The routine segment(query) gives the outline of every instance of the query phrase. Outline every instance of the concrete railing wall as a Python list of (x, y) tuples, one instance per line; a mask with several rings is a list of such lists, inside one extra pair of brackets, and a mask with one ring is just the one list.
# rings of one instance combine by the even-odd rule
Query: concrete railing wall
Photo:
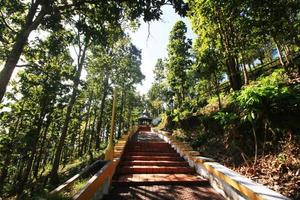
[[(117, 167), (125, 149), (127, 143), (133, 134), (137, 132), (137, 126), (130, 131), (126, 134), (122, 135), (122, 136), (114, 146), (114, 156), (113, 160), (109, 161), (94, 175), (90, 178), (84, 188), (79, 191), (72, 199), (81, 200), (96, 199), (100, 199), (106, 194), (108, 194), (111, 184), (112, 178), (115, 173)], [(68, 188), (73, 184), (80, 178), (83, 173), (79, 173), (74, 176), (63, 184), (58, 187), (52, 191), (51, 191), (50, 195), (55, 195), (62, 192)]]
[(187, 144), (182, 142), (177, 141), (176, 139), (172, 138), (170, 133), (162, 131), (156, 131), (160, 137), (171, 145), (184, 159), (188, 161), (191, 167), (195, 168), (196, 172), (205, 178), (209, 180), (212, 187), (226, 198), (228, 199), (239, 200), (251, 199), (252, 200), (288, 200), (290, 199), (272, 190), (245, 177), (214, 161), (213, 159), (201, 156), (199, 152), (193, 151), (191, 147)]

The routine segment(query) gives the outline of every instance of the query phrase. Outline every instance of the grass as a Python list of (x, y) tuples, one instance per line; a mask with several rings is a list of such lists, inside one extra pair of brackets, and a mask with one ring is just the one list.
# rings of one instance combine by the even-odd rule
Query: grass
[(63, 198), (72, 199), (72, 197), (76, 195), (80, 190), (84, 188), (90, 178), (91, 177), (86, 177), (88, 178), (80, 178), (71, 185), (71, 186), (61, 193), (61, 195)]

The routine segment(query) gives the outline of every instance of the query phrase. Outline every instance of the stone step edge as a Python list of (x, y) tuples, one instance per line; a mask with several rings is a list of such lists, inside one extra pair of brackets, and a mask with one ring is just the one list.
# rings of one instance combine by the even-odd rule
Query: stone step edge
[(231, 199), (240, 199), (263, 200), (290, 200), (289, 198), (284, 196), (279, 193), (274, 191), (243, 176), (220, 164), (216, 162), (213, 162), (213, 159), (204, 157), (198, 155), (194, 155), (189, 152), (195, 152), (185, 143), (180, 142), (172, 138), (170, 133), (163, 131), (158, 131), (154, 130), (162, 139), (172, 145), (173, 148), (186, 160), (187, 160), (190, 166), (195, 168), (196, 172), (205, 178), (208, 178), (210, 183), (214, 189), (221, 193), (225, 197)]
[[(139, 174), (135, 173), (130, 175), (132, 179), (128, 180), (128, 175), (120, 175), (116, 177), (113, 178), (113, 183), (138, 183), (147, 184), (147, 182), (149, 182), (148, 184), (156, 184), (161, 183), (168, 184), (166, 183), (183, 184), (201, 184), (209, 186), (209, 181), (200, 177), (195, 174), (188, 174), (190, 175), (180, 173), (172, 174)], [(144, 177), (144, 179), (142, 178), (143, 179), (136, 178), (138, 177)], [(188, 180), (189, 176), (193, 177), (189, 179)], [(176, 177), (170, 177), (170, 175)], [(169, 178), (170, 180), (165, 180)]]
[(122, 166), (122, 168), (118, 169), (119, 174), (120, 173), (124, 173), (128, 174), (133, 173), (150, 173), (148, 174), (157, 173), (195, 173), (195, 169), (188, 167), (183, 166), (181, 167), (160, 166), (140, 166), (134, 165), (136, 166)]
[(205, 180), (197, 181), (184, 181), (180, 180), (176, 181), (177, 180), (171, 181), (133, 181), (129, 182), (123, 181), (114, 181), (113, 179), (112, 184), (115, 186), (144, 186), (161, 185), (175, 185), (180, 186), (178, 185), (187, 186), (195, 186), (210, 187), (210, 185), (209, 181)]
[(120, 166), (133, 165), (152, 166), (150, 165), (157, 166), (189, 166), (187, 162), (185, 161), (144, 161), (138, 160), (134, 160), (132, 161), (121, 161), (119, 164)]
[(141, 168), (146, 169), (151, 168), (149, 169), (153, 168), (158, 169), (156, 168), (160, 169), (162, 168), (173, 169), (184, 169), (182, 168), (187, 169), (185, 168), (190, 169), (194, 170), (194, 169), (188, 166), (161, 166), (157, 165), (153, 166), (141, 165), (130, 165), (128, 166), (126, 165), (121, 168), (119, 169), (130, 168)]

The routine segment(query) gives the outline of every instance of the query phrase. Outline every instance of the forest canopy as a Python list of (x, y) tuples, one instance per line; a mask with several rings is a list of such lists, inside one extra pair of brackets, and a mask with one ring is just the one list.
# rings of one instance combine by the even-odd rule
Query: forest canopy
[[(279, 0), (275, 1), (247, 0), (220, 1), (216, 0), (109, 0), (105, 1), (87, 0), (34, 0), (30, 1), (2, 0), (0, 8), (0, 193), (2, 198), (32, 199), (36, 194), (48, 192), (73, 173), (95, 160), (103, 159), (103, 151), (107, 144), (111, 120), (113, 89), (117, 90), (117, 106), (115, 140), (119, 139), (123, 133), (132, 128), (141, 112), (148, 110), (153, 117), (159, 117), (163, 119), (159, 127), (172, 131), (175, 138), (189, 142), (195, 149), (204, 147), (221, 138), (225, 138), (220, 145), (234, 164), (244, 161), (255, 165), (259, 160), (259, 156), (271, 151), (278, 142), (289, 135), (293, 138), (299, 136), (300, 90), (299, 85), (300, 63), (299, 59), (300, 37), (300, 4), (298, 0)], [(132, 42), (127, 30), (136, 30), (142, 21), (146, 23), (161, 19), (164, 5), (171, 5), (180, 16), (189, 18), (194, 32), (197, 36), (194, 41), (187, 37), (187, 25), (182, 21), (176, 22), (170, 32), (166, 58), (158, 59), (154, 68), (154, 81), (147, 95), (141, 96), (136, 90), (136, 85), (141, 83), (145, 77), (142, 73), (140, 67), (142, 60), (141, 51)]]

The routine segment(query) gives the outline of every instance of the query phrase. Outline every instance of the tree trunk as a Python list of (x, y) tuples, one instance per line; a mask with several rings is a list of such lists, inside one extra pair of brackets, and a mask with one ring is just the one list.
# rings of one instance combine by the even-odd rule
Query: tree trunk
[(121, 102), (120, 106), (121, 106), (118, 119), (118, 131), (117, 138), (118, 140), (121, 136), (122, 132), (122, 125), (123, 121), (122, 116), (124, 107), (124, 103), (125, 97), (124, 91), (122, 91), (121, 98)]
[(264, 66), (263, 57), (260, 56), (259, 59), (259, 60), (262, 66), (263, 64)]
[(96, 137), (95, 135), (96, 142), (95, 140), (96, 145), (96, 149), (99, 150), (100, 148), (101, 136), (101, 132), (103, 120), (103, 116), (105, 105), (105, 101), (108, 94), (108, 79), (109, 77), (108, 74), (104, 80), (103, 93), (100, 106), (100, 113), (97, 121), (96, 130)]
[(98, 107), (94, 106), (94, 111), (93, 115), (94, 117), (93, 121), (90, 126), (91, 134), (91, 138), (89, 144), (89, 152), (92, 148), (93, 150), (93, 143), (95, 140), (96, 133), (95, 132), (96, 116), (97, 112), (97, 108)]
[(214, 83), (215, 81), (217, 95), (218, 99), (219, 109), (222, 109), (222, 106), (220, 94), (220, 86), (215, 72), (213, 73), (214, 79)]
[[(76, 145), (76, 137), (78, 134), (79, 138), (80, 141), (80, 131), (81, 119), (79, 116), (78, 122), (74, 128), (72, 132), (71, 138), (70, 141), (70, 145), (71, 149), (70, 151), (74, 153), (70, 156), (73, 156), (70, 158), (71, 160), (77, 157), (75, 152), (77, 152), (76, 146), (79, 146), (80, 148), (80, 145)], [(77, 155), (79, 156), (79, 152)]]
[(287, 72), (288, 70), (283, 60), (282, 53), (282, 52), (279, 46), (277, 41), (274, 39), (274, 41), (276, 46), (277, 52), (278, 50), (279, 60), (280, 62), (283, 67)]
[(251, 66), (251, 63), (248, 63), (248, 66), (251, 73), (253, 70)]
[(31, 154), (27, 160), (27, 162), (24, 173), (22, 176), (18, 185), (17, 192), (17, 199), (23, 199), (24, 189), (30, 175), (33, 164), (34, 159), (36, 155), (37, 150), (37, 146), (43, 123), (43, 120), (46, 114), (46, 111), (47, 101), (45, 100), (41, 102), (46, 102), (41, 106), (41, 110), (39, 116), (36, 117), (32, 126), (35, 127), (37, 127), (30, 133), (33, 133), (31, 139), (32, 137), (32, 141), (26, 145), (31, 152)]
[(32, 4), (26, 17), (26, 19), (24, 25), (22, 26), (20, 31), (16, 37), (15, 42), (7, 58), (3, 68), (0, 73), (0, 102), (1, 102), (3, 98), (6, 91), (7, 86), (11, 78), (13, 72), (17, 64), (29, 37), (30, 33), (38, 27), (46, 13), (46, 9), (45, 6), (42, 6), (41, 11), (37, 14), (38, 7), (40, 3), (40, 1), (36, 1), (36, 2)]
[(233, 90), (240, 90), (242, 85), (241, 77), (237, 61), (232, 53), (233, 48), (234, 44), (234, 39), (235, 37), (233, 33), (230, 29), (233, 27), (229, 25), (225, 26), (223, 22), (224, 17), (220, 9), (218, 7), (216, 14), (218, 22), (218, 34), (220, 35), (221, 43), (222, 46), (224, 50), (226, 58), (227, 74), (229, 79), (230, 85)]
[(55, 155), (51, 172), (51, 180), (50, 180), (52, 184), (58, 183), (58, 170), (62, 152), (65, 142), (66, 137), (67, 135), (69, 123), (71, 119), (71, 115), (73, 108), (74, 105), (76, 101), (78, 91), (78, 87), (80, 82), (80, 78), (84, 63), (85, 59), (86, 52), (88, 44), (89, 41), (87, 41), (84, 46), (82, 52), (82, 54), (78, 60), (79, 60), (78, 64), (78, 68), (73, 81), (73, 83), (74, 81), (72, 94), (68, 105), (63, 126), (61, 130), (61, 136), (60, 136), (57, 148)]
[[(18, 117), (14, 127), (12, 131), (9, 136), (10, 136), (11, 140), (6, 147), (7, 149), (6, 155), (5, 153), (4, 156), (4, 161), (2, 169), (1, 167), (0, 176), (0, 193), (2, 193), (2, 190), (4, 186), (5, 180), (7, 178), (9, 166), (11, 162), (13, 150), (13, 143), (15, 139), (15, 136), (19, 129), (19, 128), (22, 124), (24, 115), (20, 115), (22, 116)], [(23, 103), (22, 106), (21, 111), (25, 110), (24, 109), (24, 104), (26, 103)]]
[(91, 99), (93, 98), (89, 98), (88, 107), (86, 115), (85, 125), (83, 133), (82, 144), (80, 149), (80, 153), (79, 156), (82, 156), (86, 151), (86, 146), (88, 145), (87, 142), (88, 142), (87, 135), (87, 131), (90, 115), (91, 103)]
[(227, 61), (227, 67), (228, 73), (230, 84), (232, 89), (236, 91), (236, 90), (240, 90), (242, 85), (241, 82), (241, 77), (239, 69), (233, 56), (231, 55), (229, 55)]
[(288, 46), (286, 45), (284, 45), (284, 55), (288, 65), (291, 63), (290, 58), (290, 51)]
[(36, 159), (36, 163), (33, 170), (33, 174), (36, 179), (37, 179), (40, 164), (44, 150), (44, 147), (47, 137), (48, 130), (52, 121), (52, 116), (51, 116), (53, 109), (51, 109), (50, 114), (49, 112), (48, 118), (46, 122), (45, 129), (43, 132), (45, 132), (42, 135), (42, 139), (40, 147), (40, 150), (38, 155)]
[(249, 82), (249, 78), (247, 70), (245, 64), (242, 64), (243, 69), (244, 83), (246, 86)]

